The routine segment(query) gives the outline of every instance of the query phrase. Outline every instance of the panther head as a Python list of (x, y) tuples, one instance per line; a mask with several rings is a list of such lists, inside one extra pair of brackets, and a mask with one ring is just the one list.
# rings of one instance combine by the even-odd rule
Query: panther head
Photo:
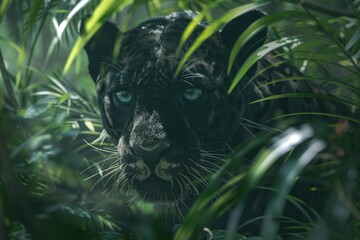
[[(114, 24), (106, 22), (85, 47), (89, 60), (89, 72), (96, 85), (99, 106), (101, 111), (104, 127), (108, 133), (116, 142), (121, 164), (119, 171), (119, 184), (126, 184), (132, 187), (140, 197), (147, 201), (170, 204), (188, 198), (198, 192), (198, 187), (195, 182), (200, 182), (204, 176), (212, 173), (216, 168), (215, 162), (219, 155), (224, 153), (224, 146), (237, 138), (238, 126), (242, 115), (256, 112), (257, 105), (252, 105), (250, 111), (245, 103), (251, 100), (256, 91), (248, 91), (248, 95), (241, 91), (237, 91), (227, 94), (234, 73), (228, 75), (226, 70), (230, 52), (239, 35), (252, 23), (263, 16), (262, 12), (255, 9), (233, 19), (225, 27), (208, 38), (192, 55), (184, 65), (179, 74), (175, 77), (175, 71), (184, 54), (200, 34), (209, 26), (206, 22), (198, 24), (183, 48), (177, 52), (180, 40), (185, 29), (195, 16), (192, 12), (174, 13), (164, 17), (153, 18), (126, 32), (120, 32)], [(252, 50), (262, 45), (266, 36), (266, 28), (254, 35), (239, 54), (236, 61), (237, 67), (248, 57)], [(248, 89), (255, 90), (251, 82), (246, 85)], [(252, 69), (245, 78), (249, 78), (256, 69)]]

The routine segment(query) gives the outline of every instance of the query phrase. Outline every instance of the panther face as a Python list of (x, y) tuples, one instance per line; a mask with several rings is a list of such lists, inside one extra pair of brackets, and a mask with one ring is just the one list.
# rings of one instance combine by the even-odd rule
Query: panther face
[[(206, 28), (206, 24), (199, 24), (184, 47), (177, 54), (177, 49), (184, 30), (195, 15), (189, 12), (175, 13), (168, 16), (149, 20), (129, 31), (122, 33), (111, 23), (106, 23), (102, 28), (90, 41), (85, 48), (89, 58), (89, 71), (96, 85), (99, 106), (102, 114), (104, 127), (117, 143), (121, 166), (119, 170), (119, 185), (128, 184), (145, 200), (154, 202), (169, 203), (179, 202), (199, 192), (196, 182), (215, 170), (217, 166), (214, 162), (219, 154), (224, 154), (224, 146), (230, 143), (237, 131), (240, 119), (246, 110), (244, 102), (248, 102), (252, 98), (251, 94), (246, 95), (236, 91), (229, 96), (227, 92), (232, 76), (227, 76), (226, 72), (229, 53), (235, 41), (245, 28), (263, 15), (258, 11), (251, 11), (234, 19), (202, 44), (186, 63), (179, 74), (175, 77), (175, 71), (183, 55), (199, 34)], [(266, 34), (265, 30), (254, 37), (255, 47), (263, 43), (262, 40)], [(240, 52), (236, 63), (240, 65), (249, 53)], [(245, 49), (248, 50), (253, 46), (248, 44)], [(253, 87), (249, 83), (248, 88)]]

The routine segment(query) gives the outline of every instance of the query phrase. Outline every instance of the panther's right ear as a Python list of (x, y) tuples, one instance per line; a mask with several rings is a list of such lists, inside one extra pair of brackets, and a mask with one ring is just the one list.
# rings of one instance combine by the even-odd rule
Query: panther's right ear
[[(115, 45), (120, 34), (118, 27), (113, 23), (107, 21), (103, 25), (93, 37), (89, 41), (85, 46), (85, 50), (88, 56), (89, 62), (88, 69), (89, 67), (89, 72), (94, 82), (96, 82), (101, 71), (106, 67), (105, 63), (111, 61), (114, 55), (114, 51)], [(85, 33), (85, 25), (88, 18), (84, 18), (79, 25), (79, 29), (80, 35)]]

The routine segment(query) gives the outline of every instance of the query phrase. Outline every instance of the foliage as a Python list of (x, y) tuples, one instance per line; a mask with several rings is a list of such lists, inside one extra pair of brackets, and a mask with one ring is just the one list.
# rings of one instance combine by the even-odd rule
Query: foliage
[[(190, 9), (199, 11), (199, 15), (183, 34), (182, 43), (190, 36), (195, 24), (204, 19), (212, 21), (208, 29), (202, 33), (184, 57), (182, 64), (200, 44), (235, 16), (258, 7), (268, 11), (269, 15), (253, 24), (239, 37), (229, 60), (229, 72), (236, 55), (253, 33), (267, 26), (271, 30), (267, 44), (251, 55), (239, 70), (229, 91), (240, 82), (247, 70), (261, 58), (273, 51), (277, 56), (271, 68), (288, 59), (303, 75), (298, 81), (312, 81), (330, 91), (332, 95), (298, 93), (290, 95), (278, 95), (256, 100), (263, 101), (279, 98), (325, 98), (347, 108), (358, 109), (360, 100), (360, 27), (360, 1), (327, 1), (322, 4), (315, 1), (295, 1), (185, 0), (162, 0), (103, 1), (91, 0), (71, 1), (61, 0), (33, 1), (3, 0), (0, 4), (0, 67), (1, 71), (0, 120), (0, 239), (231, 239), (278, 239), (280, 233), (286, 238), (329, 239), (360, 239), (359, 159), (360, 155), (359, 119), (355, 117), (321, 113), (296, 113), (300, 115), (317, 114), (337, 119), (338, 124), (329, 126), (316, 119), (307, 125), (292, 127), (296, 114), (278, 116), (272, 120), (280, 131), (261, 130), (252, 141), (244, 143), (231, 155), (214, 176), (209, 176), (209, 185), (191, 209), (180, 226), (169, 227), (165, 216), (158, 215), (153, 205), (136, 202), (128, 195), (116, 190), (114, 184), (118, 166), (115, 146), (103, 131), (95, 98), (94, 87), (86, 71), (86, 59), (81, 49), (107, 18), (120, 22), (121, 29), (125, 30), (149, 17), (169, 13), (175, 10)], [(268, 198), (265, 211), (250, 222), (241, 222), (242, 208), (250, 193), (258, 189), (266, 190)], [(292, 189), (300, 179), (306, 179), (323, 187), (310, 189), (319, 193), (324, 211), (318, 211), (301, 199), (292, 195)], [(286, 201), (304, 215), (303, 223), (284, 216)], [(234, 209), (231, 215), (226, 217), (227, 226), (223, 229), (212, 229), (211, 224), (222, 217), (229, 208)], [(244, 227), (256, 223), (260, 230), (260, 236), (245, 236), (241, 234)], [(78, 37), (77, 26), (80, 19), (92, 13), (83, 36)], [(256, 157), (247, 165), (244, 158), (249, 151), (257, 151)], [(287, 229), (279, 229), (279, 222), (287, 222)], [(273, 82), (292, 80), (289, 78), (273, 79)]]

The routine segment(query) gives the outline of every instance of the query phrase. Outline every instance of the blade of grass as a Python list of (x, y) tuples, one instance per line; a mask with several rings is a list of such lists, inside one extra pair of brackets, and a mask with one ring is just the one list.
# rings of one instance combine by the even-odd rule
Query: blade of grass
[(184, 31), (181, 38), (176, 54), (179, 54), (181, 49), (189, 38), (196, 27), (210, 12), (210, 10), (216, 7), (220, 3), (224, 1), (222, 0), (218, 0), (213, 2), (201, 11), (188, 25)]
[(360, 123), (360, 119), (352, 117), (345, 116), (336, 114), (319, 112), (297, 112), (299, 113), (283, 114), (280, 116), (275, 117), (265, 121), (268, 122), (283, 118), (291, 117), (295, 116), (308, 115), (322, 116), (335, 118), (347, 120), (351, 121), (355, 123)]
[(178, 76), (184, 64), (199, 47), (202, 43), (215, 33), (220, 27), (234, 18), (249, 11), (260, 7), (265, 5), (266, 3), (259, 4), (251, 3), (233, 9), (227, 12), (220, 18), (212, 23), (205, 29), (202, 32), (196, 39), (194, 42), (186, 52), (180, 61), (175, 72), (174, 78)]
[(1, 49), (0, 50), (0, 69), (2, 77), (4, 81), (5, 86), (10, 102), (11, 106), (14, 110), (18, 110), (19, 106), (14, 92), (10, 78), (7, 70), (5, 66), (4, 60)]
[(356, 101), (352, 101), (352, 100), (334, 96), (330, 95), (326, 95), (314, 93), (283, 93), (285, 94), (270, 95), (272, 96), (264, 97), (262, 98), (251, 102), (250, 104), (258, 103), (260, 102), (278, 99), (287, 98), (310, 98), (323, 99), (331, 101), (336, 102), (353, 107), (360, 108), (360, 103)]
[(76, 5), (70, 12), (65, 19), (61, 22), (56, 30), (56, 32), (58, 39), (61, 39), (61, 37), (65, 29), (69, 23), (72, 18), (83, 8), (92, 1), (90, 0), (81, 0), (81, 1), (76, 4)]
[(234, 45), (230, 55), (228, 67), (227, 72), (229, 74), (232, 68), (236, 58), (239, 52), (246, 43), (256, 34), (265, 28), (277, 22), (286, 20), (287, 21), (291, 18), (298, 18), (302, 19), (306, 18), (310, 18), (309, 15), (303, 12), (299, 11), (284, 11), (286, 12), (275, 13), (261, 18), (250, 25), (238, 38), (235, 44)]
[(352, 57), (350, 52), (348, 52), (342, 42), (338, 39), (339, 37), (332, 33), (329, 29), (331, 29), (331, 25), (328, 22), (319, 20), (319, 18), (315, 16), (310, 12), (308, 11), (306, 7), (304, 7), (305, 11), (311, 16), (323, 31), (329, 38), (329, 39), (333, 40), (333, 41), (352, 64), (355, 69), (359, 72), (360, 72), (360, 68)]
[(3, 18), (4, 17), (6, 12), (12, 1), (13, 0), (2, 0), (0, 7), (0, 23), (2, 22)]
[[(306, 57), (300, 56), (302, 57), (294, 57), (293, 60), (300, 60), (304, 61), (307, 60), (307, 61), (316, 63), (320, 66), (324, 66), (325, 64), (335, 66), (333, 67), (338, 67), (347, 71), (350, 73), (360, 77), (360, 71), (358, 71), (355, 69), (350, 68), (345, 65), (335, 62), (322, 59), (319, 59), (314, 57), (304, 56)], [(294, 52), (297, 53), (295, 52), (300, 53), (299, 51)], [(317, 57), (319, 56), (313, 55)], [(321, 54), (322, 53), (318, 54), (321, 55)], [(303, 50), (302, 52), (304, 52)]]
[(346, 89), (351, 91), (359, 95), (360, 95), (360, 88), (358, 88), (355, 86), (341, 81), (336, 79), (332, 79), (321, 77), (306, 76), (303, 76), (299, 77), (291, 77), (281, 78), (268, 82), (265, 83), (258, 86), (260, 88), (270, 85), (275, 84), (281, 82), (289, 81), (293, 80), (300, 81), (318, 81), (330, 84), (335, 85), (342, 88), (342, 89)]
[(355, 44), (356, 43), (360, 40), (360, 28), (358, 28), (351, 38), (346, 45), (345, 48), (346, 51), (349, 51)]
[(294, 150), (283, 164), (278, 172), (277, 177), (275, 181), (275, 189), (278, 189), (275, 193), (275, 197), (271, 201), (266, 209), (265, 218), (262, 224), (261, 229), (261, 235), (266, 239), (275, 239), (278, 231), (278, 224), (274, 220), (275, 216), (282, 215), (285, 205), (286, 199), (289, 194), (291, 189), (295, 183), (299, 174), (310, 162), (314, 157), (326, 147), (326, 145), (324, 141), (317, 139), (312, 139), (302, 143)]
[(207, 13), (201, 12), (190, 22), (186, 28), (183, 33), (178, 47), (177, 50), (176, 54), (179, 54), (181, 50), (181, 49), (197, 26), (204, 18), (206, 14)]
[(300, 44), (300, 42), (296, 37), (288, 38), (286, 37), (279, 40), (273, 41), (266, 44), (261, 47), (249, 56), (237, 73), (232, 82), (228, 91), (228, 95), (229, 94), (234, 90), (236, 86), (246, 74), (247, 72), (253, 65), (267, 54), (273, 51), (286, 45), (293, 44)]
[(70, 68), (74, 60), (85, 46), (87, 42), (91, 39), (100, 28), (107, 18), (108, 18), (113, 14), (121, 11), (126, 7), (133, 3), (135, 0), (125, 0), (120, 2), (116, 0), (102, 0), (96, 8), (91, 16), (87, 21), (85, 25), (85, 34), (79, 37), (75, 43), (72, 49), (64, 67), (63, 74), (66, 74)]
[[(235, 161), (227, 161), (221, 169), (212, 175), (208, 186), (205, 190), (196, 201), (193, 205), (182, 224), (176, 233), (174, 240), (183, 240), (192, 239), (198, 234), (202, 231), (203, 227), (207, 225), (217, 215), (217, 211), (214, 211), (214, 209), (209, 209), (209, 206), (214, 200), (225, 188), (218, 189), (224, 184), (221, 180), (227, 174), (230, 169), (239, 169), (242, 163), (244, 156), (250, 151), (264, 144), (273, 134), (269, 132), (262, 132), (259, 136), (249, 143), (244, 143), (239, 146), (239, 150), (234, 157)], [(236, 177), (240, 181), (242, 177), (241, 175)], [(216, 192), (218, 194), (213, 194)]]
[[(210, 223), (211, 220), (222, 215), (232, 207), (242, 202), (246, 197), (248, 192), (253, 189), (266, 173), (269, 168), (283, 155), (304, 141), (313, 137), (314, 131), (309, 125), (304, 125), (299, 130), (291, 128), (277, 138), (274, 143), (270, 148), (263, 148), (255, 158), (254, 163), (251, 165), (249, 170), (233, 178), (233, 182), (237, 182), (241, 181), (242, 183), (225, 189), (221, 179), (226, 173), (234, 169), (238, 169), (242, 161), (228, 161), (210, 182), (208, 186), (199, 198), (194, 204), (182, 225), (177, 232), (174, 239), (191, 239), (199, 233), (203, 227)], [(250, 143), (244, 144), (247, 150), (241, 149), (236, 157), (244, 157), (247, 151), (262, 145), (269, 139), (269, 135), (262, 135)], [(225, 192), (219, 192), (225, 190)]]

